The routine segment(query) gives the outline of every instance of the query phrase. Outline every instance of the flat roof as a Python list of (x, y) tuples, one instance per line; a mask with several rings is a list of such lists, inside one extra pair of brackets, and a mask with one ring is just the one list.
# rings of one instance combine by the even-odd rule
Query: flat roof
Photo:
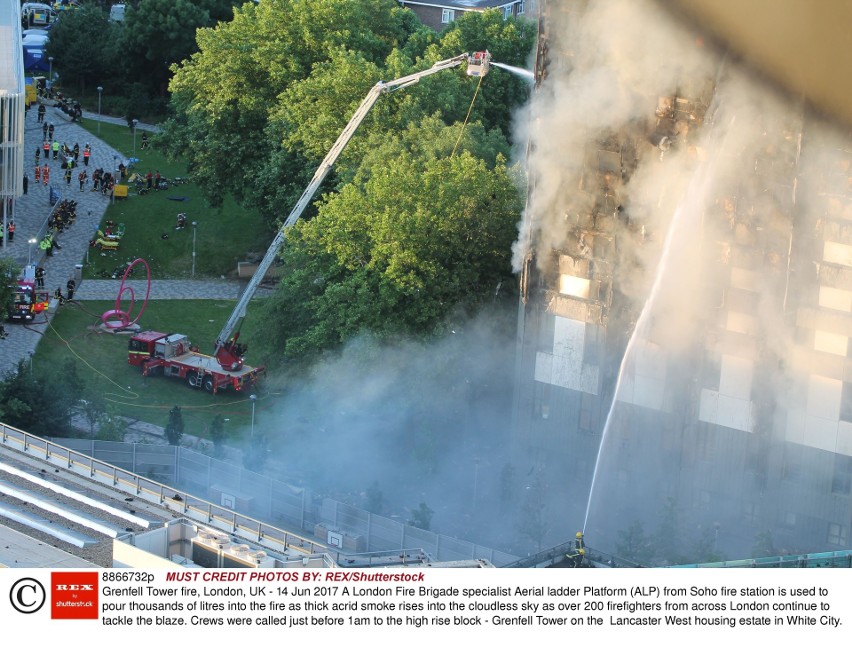
[(98, 566), (44, 542), (0, 524), (0, 567), (14, 568), (18, 567), (37, 568), (98, 568)]

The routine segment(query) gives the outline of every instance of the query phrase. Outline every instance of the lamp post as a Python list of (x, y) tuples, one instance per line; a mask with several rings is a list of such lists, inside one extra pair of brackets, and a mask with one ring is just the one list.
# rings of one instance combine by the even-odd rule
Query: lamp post
[(28, 241), (29, 246), (28, 253), (28, 267), (32, 262), (32, 255), (33, 245), (37, 243), (37, 242), (36, 238), (30, 238)]
[(100, 137), (101, 107), (101, 101), (103, 89), (102, 85), (97, 87), (98, 97), (98, 124), (97, 131), (98, 137)]
[(51, 85), (51, 90), (52, 88), (53, 78), (52, 71), (52, 67), (54, 59), (54, 58), (55, 57), (52, 56), (48, 57), (49, 65), (49, 81)]
[(138, 123), (138, 119), (134, 119), (132, 120), (133, 130), (133, 152), (135, 158), (136, 150), (136, 128)]
[[(114, 184), (117, 183), (119, 177), (118, 162), (118, 156), (114, 156), (114, 173), (113, 180)], [(111, 202), (114, 206), (115, 200), (115, 192), (113, 188)]]
[[(196, 229), (198, 222), (194, 221), (192, 223), (193, 230), (192, 253), (192, 262), (191, 277), (195, 277), (196, 259)], [(252, 399), (256, 399), (256, 395), (255, 397)]]
[(255, 405), (257, 398), (257, 394), (252, 394), (249, 396), (252, 403), (252, 410), (251, 423), (250, 438), (252, 445), (254, 442), (254, 432), (255, 410)]

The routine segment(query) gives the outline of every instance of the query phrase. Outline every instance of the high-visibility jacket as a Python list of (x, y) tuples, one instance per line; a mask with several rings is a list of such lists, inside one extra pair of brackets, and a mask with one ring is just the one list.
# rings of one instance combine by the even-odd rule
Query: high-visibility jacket
[(52, 147), (52, 148), (54, 152), (58, 152), (60, 148), (58, 141), (54, 141)]

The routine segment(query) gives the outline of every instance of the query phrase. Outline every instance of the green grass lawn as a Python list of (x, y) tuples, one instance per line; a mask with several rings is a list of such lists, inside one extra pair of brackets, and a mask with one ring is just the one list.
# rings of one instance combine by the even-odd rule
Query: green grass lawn
[[(139, 368), (127, 364), (127, 348), (129, 335), (110, 334), (96, 327), (100, 322), (99, 315), (115, 305), (110, 301), (87, 301), (61, 307), (41, 341), (33, 362), (34, 366), (56, 367), (62, 359), (74, 358), (82, 375), (90, 388), (88, 393), (101, 393), (108, 402), (118, 406), (120, 415), (162, 426), (166, 426), (169, 410), (177, 404), (181, 407), (187, 434), (204, 436), (215, 415), (219, 414), (228, 419), (225, 430), (233, 440), (248, 438), (251, 421), (251, 402), (248, 395), (230, 390), (213, 395), (190, 387), (176, 378), (157, 377), (143, 378)], [(234, 306), (234, 301), (165, 300), (150, 302), (140, 322), (144, 329), (187, 334), (203, 353), (212, 354), (215, 338)], [(259, 398), (256, 404), (256, 434), (264, 433), (274, 423), (266, 422), (265, 413), (273, 403), (267, 384), (263, 382), (255, 391)], [(257, 365), (249, 350), (247, 363)]]
[[(140, 257), (151, 266), (153, 278), (187, 278), (191, 276), (193, 240), (195, 234), (196, 265), (195, 277), (236, 277), (236, 263), (266, 250), (273, 237), (256, 211), (246, 211), (229, 199), (221, 208), (209, 209), (198, 186), (191, 183), (140, 196), (131, 185), (129, 198), (111, 203), (103, 219), (126, 225), (119, 251), (102, 254), (100, 250), (90, 247), (84, 266), (84, 278), (97, 278), (111, 274), (116, 267)], [(123, 416), (165, 426), (169, 410), (175, 405), (181, 406), (187, 434), (204, 435), (217, 413), (228, 419), (225, 432), (235, 439), (249, 437), (252, 406), (249, 397), (230, 390), (213, 396), (169, 377), (143, 378), (138, 368), (127, 364), (127, 335), (112, 335), (97, 329), (100, 314), (113, 307), (113, 302), (84, 302), (62, 307), (38, 347), (32, 364), (50, 367), (69, 357), (73, 357), (92, 390), (101, 393)], [(169, 333), (180, 332), (188, 335), (205, 353), (213, 354), (213, 342), (233, 309), (234, 301), (175, 300), (151, 301), (142, 320), (142, 327)], [(185, 164), (169, 161), (152, 147), (141, 151), (141, 133), (136, 133), (136, 172), (158, 171), (165, 177), (187, 176)], [(133, 156), (133, 134), (127, 127), (88, 120), (83, 126), (118, 150)], [(272, 402), (265, 383), (257, 390), (256, 434), (272, 423), (264, 423), (264, 411)], [(197, 229), (174, 230), (177, 212), (187, 212), (188, 222), (198, 221)], [(187, 201), (174, 201), (168, 197), (186, 197)], [(258, 364), (249, 351), (248, 363)]]
[[(119, 251), (103, 254), (97, 249), (90, 250), (87, 264), (84, 268), (84, 277), (95, 278), (111, 273), (117, 266), (137, 258), (144, 258), (151, 267), (153, 278), (190, 278), (192, 269), (193, 227), (175, 231), (176, 217), (179, 212), (186, 212), (189, 224), (195, 220), (196, 277), (236, 277), (237, 262), (265, 252), (274, 237), (257, 211), (244, 209), (228, 198), (220, 208), (209, 208), (197, 184), (189, 183), (160, 191), (152, 191), (145, 195), (138, 195), (134, 185), (130, 184), (128, 198), (119, 200), (109, 206), (103, 220), (126, 225)], [(140, 150), (140, 132), (136, 133), (136, 156), (140, 160), (131, 171), (145, 176), (149, 170), (155, 174), (158, 169), (165, 178), (187, 177), (185, 164), (171, 161), (151, 147)], [(100, 138), (129, 157), (133, 157), (133, 133), (125, 126), (100, 123)], [(90, 120), (83, 123), (84, 127), (97, 134), (98, 124)], [(175, 201), (179, 196), (186, 201)]]

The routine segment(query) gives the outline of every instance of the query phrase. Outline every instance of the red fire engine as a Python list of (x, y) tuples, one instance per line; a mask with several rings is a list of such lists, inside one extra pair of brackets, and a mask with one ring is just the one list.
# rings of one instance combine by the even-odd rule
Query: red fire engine
[(22, 276), (13, 286), (14, 292), (10, 303), (7, 308), (7, 320), (20, 320), (27, 321), (31, 320), (37, 315), (48, 310), (50, 298), (48, 291), (36, 290), (35, 265), (31, 263), (24, 268)]
[[(153, 331), (144, 331), (132, 336), (129, 342), (128, 363), (141, 368), (144, 376), (160, 375), (184, 379), (192, 388), (202, 388), (214, 394), (221, 390), (231, 387), (238, 391), (246, 389), (256, 382), (258, 375), (264, 371), (264, 367), (249, 367), (243, 365), (243, 355), (246, 349), (234, 341), (226, 348), (230, 359), (226, 362), (221, 354), (216, 357), (200, 353), (197, 347), (193, 346), (186, 335), (178, 334), (169, 334)], [(222, 353), (227, 352), (223, 347)]]

